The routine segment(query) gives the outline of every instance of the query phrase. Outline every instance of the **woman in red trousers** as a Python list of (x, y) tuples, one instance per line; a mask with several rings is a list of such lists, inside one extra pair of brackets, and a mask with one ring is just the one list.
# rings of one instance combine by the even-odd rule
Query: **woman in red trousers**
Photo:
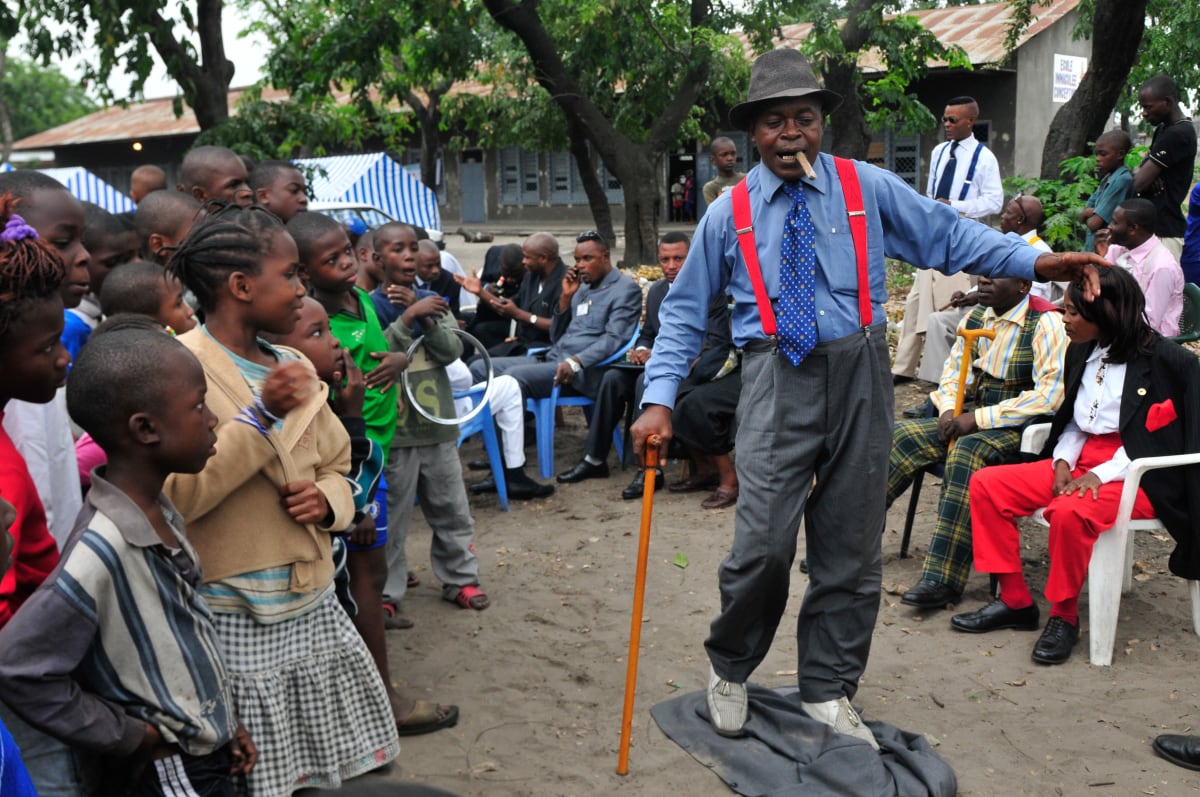
[[(1085, 302), (1079, 284), (1067, 290), (1064, 324), (1071, 343), (1065, 356), (1066, 393), (1039, 462), (983, 468), (969, 482), (975, 569), (997, 575), (1001, 597), (979, 610), (951, 618), (953, 629), (974, 634), (1005, 628), (1037, 630), (1040, 614), (1022, 574), (1016, 519), (1044, 506), (1048, 524), (1050, 569), (1044, 594), (1051, 605), (1050, 618), (1032, 652), (1034, 662), (1055, 665), (1067, 661), (1078, 638), (1078, 601), (1096, 538), (1114, 524), (1126, 471), (1132, 458), (1200, 451), (1200, 365), (1194, 355), (1150, 329), (1144, 316), (1144, 297), (1136, 281), (1120, 267), (1101, 272), (1101, 294), (1093, 303)], [(1170, 562), (1172, 572), (1189, 579), (1200, 575), (1200, 466), (1151, 470), (1142, 477), (1132, 518), (1159, 517), (1178, 543)]]

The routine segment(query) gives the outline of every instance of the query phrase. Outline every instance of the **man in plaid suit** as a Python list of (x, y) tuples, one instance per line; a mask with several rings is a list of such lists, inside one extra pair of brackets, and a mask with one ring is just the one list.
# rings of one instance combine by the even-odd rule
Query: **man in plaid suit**
[[(1063, 360), (1067, 342), (1060, 314), (1054, 306), (1029, 293), (1031, 283), (1023, 280), (979, 278), (979, 305), (959, 323), (959, 332), (970, 329), (993, 329), (995, 339), (977, 338), (970, 352), (964, 351), (965, 338), (958, 337), (943, 370), (938, 389), (929, 395), (938, 416), (896, 423), (889, 465), (887, 500), (889, 505), (909, 487), (916, 472), (927, 466), (944, 460), (945, 473), (939, 499), (936, 525), (920, 582), (902, 596), (902, 603), (924, 609), (934, 609), (958, 602), (969, 575), (972, 558), (968, 481), (982, 467), (999, 462), (1019, 449), (1022, 428), (1033, 420), (1055, 412), (1063, 398)], [(954, 406), (963, 356), (970, 357), (972, 365), (964, 398), (963, 412), (955, 416)]]

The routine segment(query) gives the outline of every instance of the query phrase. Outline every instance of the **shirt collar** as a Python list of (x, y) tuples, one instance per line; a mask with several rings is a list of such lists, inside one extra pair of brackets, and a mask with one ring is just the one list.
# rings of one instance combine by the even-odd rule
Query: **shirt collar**
[(985, 309), (985, 321), (990, 319), (1023, 326), (1028, 309), (1029, 301), (1029, 294), (1025, 294), (1019, 302), (1003, 314), (997, 314), (991, 306)]
[(1098, 361), (1103, 358), (1108, 357), (1110, 346), (1103, 346), (1097, 345), (1088, 356), (1086, 362), (1091, 363)]
[(1144, 261), (1159, 244), (1161, 240), (1155, 235), (1151, 235), (1147, 240), (1137, 247), (1127, 250), (1131, 260), (1139, 264)]
[(1021, 234), (1021, 237), (1028, 243), (1032, 244), (1035, 239), (1040, 239), (1037, 229), (1033, 229), (1024, 234)]
[[(816, 175), (813, 179), (805, 177), (799, 181), (807, 187), (810, 187), (819, 193), (824, 194), (830, 182), (830, 170), (833, 169), (832, 160), (822, 153), (818, 153), (816, 159), (811, 164)], [(786, 182), (760, 163), (755, 168), (758, 172), (758, 183), (764, 197), (770, 202), (781, 191)]]
[[(92, 486), (85, 500), (112, 521), (125, 541), (132, 546), (146, 548), (164, 543), (144, 513), (128, 496), (105, 479), (102, 466), (92, 472)], [(182, 519), (166, 495), (160, 494), (158, 500), (177, 540), (183, 548), (184, 531)]]

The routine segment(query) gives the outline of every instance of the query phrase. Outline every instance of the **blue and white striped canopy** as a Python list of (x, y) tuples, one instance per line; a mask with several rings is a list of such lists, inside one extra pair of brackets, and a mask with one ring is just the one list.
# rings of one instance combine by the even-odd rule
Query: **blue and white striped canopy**
[[(136, 206), (131, 199), (83, 167), (62, 167), (37, 170), (62, 183), (74, 197), (80, 200), (91, 202), (113, 213), (120, 213), (135, 210)], [(12, 171), (12, 164), (6, 163), (0, 166), (0, 171)]]
[(428, 229), (441, 230), (441, 226), (436, 194), (383, 152), (300, 160), (294, 161), (310, 175), (310, 193), (315, 202), (351, 202), (372, 205), (384, 211), (398, 220)]
[(83, 167), (67, 167), (61, 168), (40, 169), (42, 173), (55, 179), (67, 187), (68, 191), (79, 200), (91, 202), (112, 213), (119, 213), (136, 210), (136, 205), (130, 198)]

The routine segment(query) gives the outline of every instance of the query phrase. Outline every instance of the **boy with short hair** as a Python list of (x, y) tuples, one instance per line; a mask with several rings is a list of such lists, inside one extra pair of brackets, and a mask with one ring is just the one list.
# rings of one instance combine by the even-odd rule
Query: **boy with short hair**
[(106, 317), (130, 313), (153, 317), (171, 334), (181, 334), (192, 329), (196, 323), (192, 308), (184, 301), (183, 288), (178, 278), (157, 264), (142, 260), (135, 260), (121, 266), (110, 274), (100, 293), (100, 307)]
[(1111, 223), (1116, 206), (1133, 195), (1133, 177), (1124, 160), (1132, 145), (1129, 135), (1120, 128), (1105, 132), (1097, 139), (1094, 146), (1097, 173), (1100, 178), (1099, 185), (1088, 200), (1087, 205), (1079, 214), (1079, 219), (1087, 228), (1083, 251), (1096, 251), (1095, 239), (1096, 233)]
[[(126, 329), (105, 333), (102, 326), (78, 358), (67, 393), (72, 416), (108, 451), (109, 465), (93, 474), (93, 487), (59, 565), (0, 632), (0, 689), (10, 707), (32, 725), (72, 745), (130, 760), (126, 769), (138, 794), (175, 794), (180, 787), (201, 795), (235, 795), (232, 776), (249, 772), (257, 756), (252, 742), (238, 723), (210, 610), (196, 590), (201, 583), (200, 563), (185, 536), (182, 519), (160, 490), (169, 473), (198, 473), (214, 452), (216, 418), (205, 404), (206, 380), (197, 359), (173, 338), (151, 330)], [(71, 634), (45, 634), (46, 628), (71, 628)]]
[(241, 157), (228, 148), (216, 146), (204, 145), (190, 149), (181, 162), (179, 191), (192, 195), (202, 206), (211, 201), (248, 206), (253, 203), (253, 194), (247, 182), (249, 170)]
[(277, 160), (268, 160), (257, 164), (249, 176), (248, 183), (254, 195), (254, 202), (270, 210), (286, 223), (299, 213), (307, 210), (307, 183), (305, 177), (295, 165), (287, 161)]
[(186, 238), (196, 220), (203, 214), (202, 206), (192, 195), (176, 191), (155, 191), (145, 197), (134, 214), (134, 223), (142, 254), (147, 259), (164, 266), (176, 247)]
[(711, 204), (721, 194), (727, 191), (743, 179), (745, 174), (736, 170), (738, 150), (734, 141), (730, 138), (722, 136), (714, 139), (710, 145), (710, 162), (717, 171), (717, 176), (705, 184), (702, 191), (706, 205)]
[[(433, 424), (406, 402), (399, 415), (385, 473), (388, 486), (388, 578), (384, 593), (395, 603), (406, 593), (408, 568), (405, 547), (415, 496), (433, 532), (432, 559), (434, 573), (443, 583), (442, 597), (466, 609), (485, 610), (491, 603), (478, 585), (478, 560), (473, 549), (474, 525), (468, 505), (457, 448), (458, 426)], [(415, 381), (413, 395), (421, 397), (423, 410), (437, 417), (455, 417), (454, 394), (445, 368), (462, 356), (462, 342), (453, 331), (457, 326), (445, 299), (433, 293), (414, 291), (419, 247), (415, 231), (408, 225), (393, 221), (374, 232), (374, 255), (389, 282), (371, 295), (381, 320), (388, 324), (386, 334), (392, 350), (405, 352), (419, 335), (424, 340), (417, 357), (409, 366), (409, 379)]]

